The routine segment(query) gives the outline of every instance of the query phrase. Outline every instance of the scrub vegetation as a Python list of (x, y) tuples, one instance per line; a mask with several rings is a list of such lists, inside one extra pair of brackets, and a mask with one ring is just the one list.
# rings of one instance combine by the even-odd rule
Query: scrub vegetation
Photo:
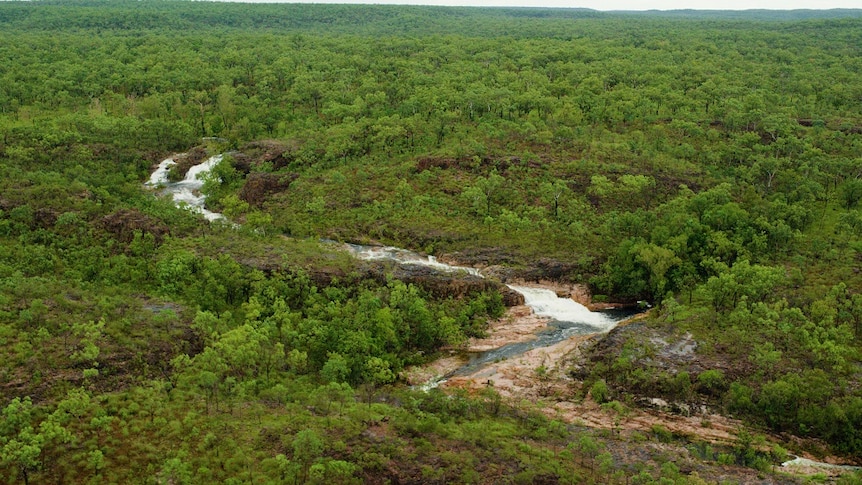
[[(862, 454), (862, 18), (861, 11), (602, 13), (587, 10), (150, 2), (0, 2), (0, 483), (699, 483), (796, 480), (771, 466), (787, 457), (785, 449), (857, 460)], [(400, 246), (516, 277), (589, 284), (596, 301), (653, 304), (649, 317), (598, 339), (570, 375), (578, 385), (560, 399), (597, 401), (616, 414), (654, 397), (691, 407), (705, 406), (744, 422), (736, 443), (713, 445), (657, 427), (649, 434), (590, 429), (547, 416), (539, 404), (504, 400), (492, 387), (480, 392), (411, 390), (400, 373), (485, 332), (487, 322), (503, 316), (506, 298), (496, 286), (399, 280), (392, 265), (357, 261), (320, 239)], [(205, 221), (142, 186), (160, 160), (180, 152), (187, 154), (170, 175), (175, 180), (208, 155), (227, 154), (203, 184), (208, 206), (238, 225)], [(841, 484), (862, 482), (858, 474), (841, 477)]]

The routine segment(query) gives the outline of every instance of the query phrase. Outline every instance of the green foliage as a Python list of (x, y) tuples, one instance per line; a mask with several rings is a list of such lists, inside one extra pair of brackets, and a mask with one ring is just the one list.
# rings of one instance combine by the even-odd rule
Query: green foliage
[(710, 278), (704, 285), (704, 289), (716, 311), (727, 312), (735, 308), (739, 302), (745, 299), (752, 301), (759, 301), (768, 297), (783, 278), (783, 271), (779, 268), (773, 268), (750, 264), (746, 259), (736, 263), (730, 268), (720, 265), (718, 270), (719, 274)]
[(652, 426), (651, 431), (653, 434), (660, 442), (667, 443), (671, 442), (673, 439), (673, 435), (668, 429), (661, 425), (656, 424)]
[(607, 384), (602, 380), (598, 380), (590, 387), (590, 394), (595, 402), (601, 404), (609, 401), (609, 390)]
[(719, 395), (726, 387), (726, 383), (724, 373), (719, 369), (711, 369), (700, 373), (697, 377), (697, 383), (700, 389), (705, 393)]
[(840, 198), (845, 209), (851, 209), (856, 207), (862, 198), (862, 180), (856, 179), (845, 182), (841, 187)]
[[(493, 391), (479, 397), (400, 394), (399, 373), (408, 365), (425, 363), (441, 349), (483, 334), (487, 320), (503, 315), (502, 296), (492, 289), (449, 298), (369, 271), (317, 245), (318, 238), (382, 241), (501, 268), (500, 273), (589, 281), (609, 300), (662, 302), (663, 325), (692, 333), (701, 363), (734, 363), (721, 369), (658, 368), (664, 350), (632, 344), (595, 366), (590, 392), (598, 403), (641, 395), (708, 402), (755, 424), (823, 440), (839, 452), (859, 455), (862, 411), (858, 372), (862, 315), (858, 262), (860, 226), (858, 64), (851, 46), (861, 45), (858, 15), (851, 12), (644, 14), (636, 16), (567, 10), (315, 5), (255, 5), (86, 1), (72, 4), (2, 2), (0, 40), (5, 60), (0, 82), (0, 372), (8, 394), (0, 427), (0, 481), (126, 483), (146, 476), (160, 483), (269, 482), (356, 483), (375, 477), (465, 482), (495, 475), (527, 481), (673, 481), (686, 479), (673, 465), (620, 478), (598, 440), (555, 428), (527, 408), (512, 409)], [(244, 225), (241, 229), (210, 225), (141, 189), (156, 161), (202, 142), (210, 153), (230, 152), (204, 182), (208, 203)], [(761, 445), (751, 436), (720, 460), (766, 469)], [(385, 477), (394, 467), (415, 465), (416, 475)], [(556, 455), (564, 440), (574, 444), (565, 463)], [(360, 407), (351, 385), (369, 392)]]

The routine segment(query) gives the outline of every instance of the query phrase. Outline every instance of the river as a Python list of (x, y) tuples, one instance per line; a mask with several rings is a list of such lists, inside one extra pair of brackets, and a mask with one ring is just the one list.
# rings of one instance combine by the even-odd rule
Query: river
[[(634, 315), (635, 311), (627, 309), (621, 309), (593, 312), (583, 305), (567, 297), (560, 297), (550, 289), (518, 285), (506, 285), (524, 296), (525, 303), (535, 315), (546, 318), (548, 322), (546, 327), (534, 334), (534, 338), (507, 344), (489, 350), (467, 353), (465, 364), (445, 375), (435, 377), (431, 387), (446, 378), (470, 375), (490, 364), (515, 357), (535, 349), (549, 347), (575, 336), (599, 334), (608, 332), (620, 322)], [(484, 277), (478, 269), (441, 263), (433, 256), (423, 256), (401, 248), (389, 247), (366, 246), (347, 244), (347, 249), (358, 258), (368, 260), (389, 260), (404, 265), (417, 265), (429, 267), (439, 271), (454, 273), (459, 272), (476, 277)]]
[[(507, 285), (524, 296), (526, 304), (535, 315), (548, 319), (547, 326), (534, 334), (534, 338), (507, 344), (489, 350), (469, 352), (465, 363), (454, 370), (433, 379), (423, 387), (427, 389), (433, 387), (449, 378), (482, 374), (482, 378), (497, 373), (492, 364), (526, 354), (539, 349), (549, 349), (563, 345), (565, 341), (574, 337), (606, 333), (623, 321), (632, 317), (636, 312), (629, 309), (606, 310), (595, 312), (569, 298), (562, 298), (550, 289), (519, 285)], [(199, 192), (204, 183), (203, 177), (222, 160), (223, 155), (216, 155), (189, 169), (183, 180), (176, 182), (169, 182), (168, 175), (170, 168), (177, 163), (174, 158), (168, 158), (160, 163), (145, 185), (158, 190), (164, 195), (170, 195), (178, 207), (183, 207), (201, 215), (209, 221), (226, 221), (224, 215), (205, 209), (205, 196)], [(450, 273), (462, 273), (467, 277), (485, 278), (478, 269), (442, 263), (432, 256), (423, 256), (411, 251), (395, 247), (367, 246), (347, 244), (346, 248), (357, 258), (367, 260), (389, 260), (405, 265), (419, 265)], [(860, 466), (835, 465), (797, 457), (782, 464), (783, 468), (797, 466), (836, 469), (844, 471), (860, 471)]]
[[(508, 344), (486, 351), (469, 353), (466, 364), (450, 374), (450, 376), (467, 375), (490, 363), (514, 357), (534, 349), (548, 347), (577, 335), (607, 333), (621, 321), (633, 315), (634, 311), (622, 310), (613, 310), (593, 312), (570, 298), (561, 298), (549, 289), (524, 286), (508, 286), (524, 296), (526, 304), (534, 314), (548, 319), (547, 327), (535, 334), (535, 338)], [(199, 164), (192, 166), (181, 181), (171, 182), (168, 177), (169, 170), (176, 164), (175, 157), (168, 158), (160, 163), (145, 185), (160, 190), (161, 194), (171, 196), (177, 206), (186, 208), (205, 217), (208, 221), (227, 220), (222, 214), (208, 210), (205, 206), (205, 196), (199, 192), (203, 185), (205, 175), (223, 159), (223, 155), (216, 155)], [(432, 256), (423, 256), (408, 250), (392, 247), (346, 244), (346, 248), (357, 258), (367, 260), (388, 260), (404, 265), (421, 265), (441, 272), (462, 273), (467, 277), (484, 278), (479, 269), (442, 263)]]

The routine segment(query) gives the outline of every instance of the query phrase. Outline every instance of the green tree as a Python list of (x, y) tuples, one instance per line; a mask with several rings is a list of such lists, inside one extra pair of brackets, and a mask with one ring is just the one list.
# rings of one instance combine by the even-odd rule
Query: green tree
[(292, 442), (293, 454), (293, 460), (300, 464), (301, 470), (300, 479), (300, 483), (304, 483), (308, 478), (308, 472), (314, 462), (323, 455), (324, 447), (324, 442), (320, 436), (314, 430), (308, 429), (304, 429), (296, 434)]
[(845, 209), (849, 210), (857, 206), (862, 198), (862, 179), (853, 179), (846, 182), (841, 186), (840, 199), (842, 204)]
[(465, 188), (463, 192), (463, 197), (470, 201), (475, 212), (479, 215), (486, 217), (491, 217), (494, 204), (499, 199), (499, 193), (502, 189), (506, 180), (494, 170), (486, 177), (478, 177), (473, 184)]
[(638, 261), (647, 267), (649, 271), (649, 284), (654, 301), (659, 301), (665, 293), (668, 283), (668, 271), (674, 266), (679, 264), (683, 261), (673, 253), (675, 252), (668, 249), (649, 243), (635, 248)]
[(725, 313), (735, 308), (741, 299), (745, 297), (752, 301), (759, 301), (767, 298), (778, 284), (783, 280), (783, 269), (751, 264), (746, 260), (735, 262), (729, 269), (725, 265), (719, 264), (719, 275), (710, 277), (703, 287), (715, 310), (721, 313)]
[(0, 465), (16, 470), (24, 484), (28, 485), (33, 474), (41, 469), (45, 452), (52, 447), (72, 441), (72, 435), (60, 423), (57, 414), (51, 415), (36, 427), (33, 422), (35, 409), (29, 396), (23, 399), (15, 397), (2, 411), (2, 422), (0, 422)]
[(376, 390), (382, 386), (394, 382), (396, 377), (392, 371), (390, 364), (386, 361), (378, 357), (371, 357), (366, 362), (363, 371), (363, 376), (365, 380), (367, 402), (369, 406)]

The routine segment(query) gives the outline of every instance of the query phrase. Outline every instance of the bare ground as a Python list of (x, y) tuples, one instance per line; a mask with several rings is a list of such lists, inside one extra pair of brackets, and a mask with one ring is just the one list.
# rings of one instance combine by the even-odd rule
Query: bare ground
[[(633, 432), (649, 432), (657, 426), (663, 427), (675, 435), (718, 445), (731, 445), (736, 442), (738, 432), (744, 429), (742, 422), (706, 410), (686, 416), (655, 409), (627, 408), (621, 413), (598, 404), (589, 397), (579, 399), (582, 383), (569, 376), (567, 370), (578, 357), (584, 344), (604, 334), (576, 336), (548, 347), (531, 350), (514, 358), (490, 364), (467, 376), (453, 377), (439, 384), (443, 388), (476, 391), (491, 386), (512, 403), (533, 402), (548, 416), (566, 422), (598, 429), (611, 430), (615, 434), (629, 435)], [(509, 343), (522, 342), (535, 338), (535, 333), (547, 326), (547, 319), (535, 316), (527, 306), (511, 307), (506, 315), (490, 325), (487, 338), (470, 340), (463, 349), (451, 349), (447, 355), (424, 367), (409, 369), (404, 376), (412, 384), (418, 385), (452, 372), (465, 364), (464, 351), (473, 352), (487, 351)], [(561, 288), (549, 286), (560, 294), (566, 294), (583, 304), (587, 294), (573, 287)], [(824, 472), (823, 468), (803, 467), (793, 467), (782, 470), (795, 475), (807, 475)], [(646, 316), (642, 314), (620, 324), (625, 325)], [(768, 437), (769, 441), (780, 442), (779, 437)], [(758, 480), (752, 482), (742, 480), (746, 483), (764, 483)]]

